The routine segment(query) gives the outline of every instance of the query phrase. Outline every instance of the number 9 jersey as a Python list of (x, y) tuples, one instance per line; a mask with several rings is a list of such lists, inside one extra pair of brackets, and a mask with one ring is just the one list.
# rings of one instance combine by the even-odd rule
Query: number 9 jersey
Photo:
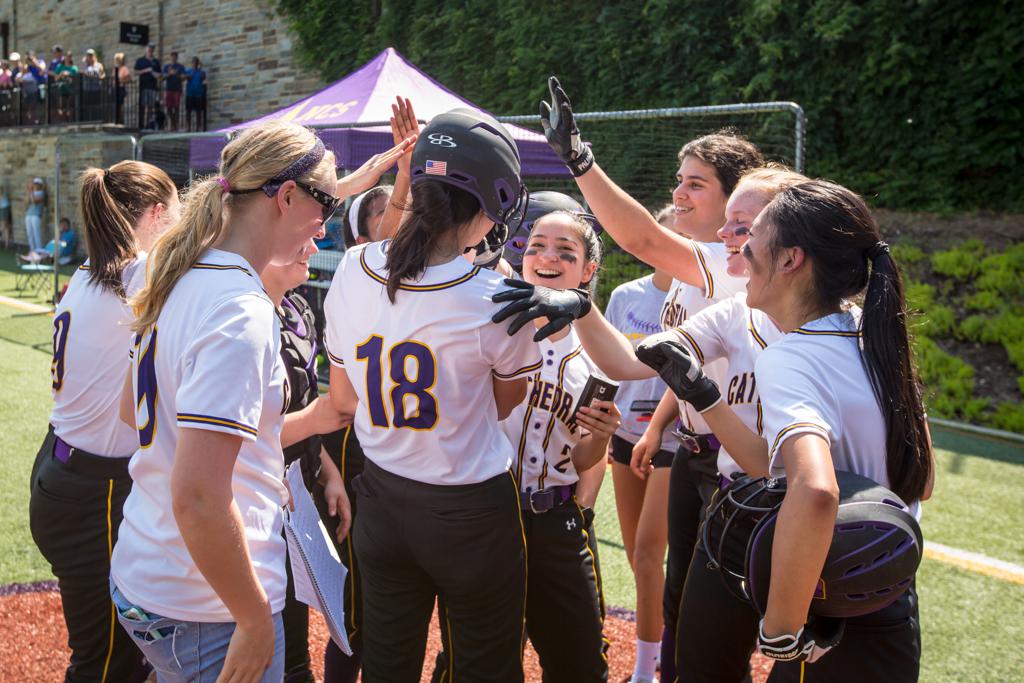
[(392, 304), (386, 292), (385, 241), (348, 249), (335, 275), (325, 302), (327, 352), (332, 364), (345, 369), (359, 400), (354, 422), (359, 440), (368, 459), (390, 473), (429, 484), (460, 485), (482, 482), (509, 470), (513, 457), (513, 446), (499, 428), (492, 379), (513, 380), (540, 370), (540, 356), (529, 326), (509, 337), (506, 326), (493, 324), (490, 319), (499, 307), (490, 298), (504, 287), (500, 274), (474, 266), (462, 258), (427, 268), (418, 281), (403, 281)]
[[(128, 352), (133, 316), (127, 303), (112, 292), (90, 281), (90, 269), (87, 261), (73, 275), (54, 316), (52, 382), (54, 405), (50, 420), (58, 437), (75, 447), (94, 454), (115, 457), (128, 457), (139, 447), (136, 432), (119, 420), (119, 398), (129, 360)], [(122, 274), (126, 295), (133, 296), (145, 282), (145, 259), (141, 258), (128, 263)]]

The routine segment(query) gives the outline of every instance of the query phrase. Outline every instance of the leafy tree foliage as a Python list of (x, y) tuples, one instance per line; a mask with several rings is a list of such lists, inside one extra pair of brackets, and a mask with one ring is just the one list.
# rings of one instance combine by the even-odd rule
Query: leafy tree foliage
[[(340, 78), (390, 44), (432, 75), (484, 108), (505, 113), (531, 112), (545, 92), (545, 76), (557, 73), (578, 107), (590, 110), (694, 105), (789, 99), (801, 103), (808, 115), (808, 172), (847, 184), (882, 206), (945, 210), (974, 208), (1024, 211), (1024, 182), (1019, 171), (1024, 161), (1024, 12), (1015, 0), (690, 0), (618, 0), (614, 2), (513, 0), (465, 0), (441, 3), (427, 0), (275, 0), (295, 35), (303, 62), (329, 80)], [(665, 142), (676, 149), (683, 140)]]

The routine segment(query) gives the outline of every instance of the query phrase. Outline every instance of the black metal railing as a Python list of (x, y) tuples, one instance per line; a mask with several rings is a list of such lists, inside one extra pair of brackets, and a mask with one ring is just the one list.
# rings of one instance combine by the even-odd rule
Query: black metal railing
[[(185, 97), (182, 92), (177, 121), (172, 122), (165, 106), (165, 93), (163, 88), (155, 91), (140, 89), (138, 81), (134, 80), (125, 84), (119, 83), (114, 75), (101, 79), (76, 74), (28, 87), (0, 88), (0, 127), (51, 125), (75, 123), (90, 123), (122, 125), (134, 129), (164, 130), (169, 129), (187, 130)], [(205, 111), (197, 117), (193, 125), (198, 129), (200, 120), (205, 124)]]

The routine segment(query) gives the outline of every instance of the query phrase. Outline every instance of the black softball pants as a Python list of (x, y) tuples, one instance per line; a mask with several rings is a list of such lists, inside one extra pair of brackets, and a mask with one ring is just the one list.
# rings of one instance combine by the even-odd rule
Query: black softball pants
[(676, 655), (674, 645), (677, 640), (677, 622), (687, 572), (696, 544), (703, 510), (718, 485), (717, 461), (718, 449), (704, 449), (695, 453), (681, 446), (677, 451), (671, 466), (667, 509), (668, 513), (667, 533), (668, 543), (666, 574), (663, 597), (663, 615), (665, 634), (662, 644), (661, 665), (661, 680), (674, 681)]
[(450, 669), (449, 681), (511, 683), (523, 682), (522, 655), (526, 582), (525, 540), (519, 509), (518, 487), (509, 472), (477, 484), (458, 486), (429, 485), (386, 472), (367, 459), (363, 473), (353, 483), (360, 510), (355, 519), (354, 546), (362, 575), (363, 681), (367, 683), (412, 683), (420, 681), (429, 624), (436, 597), (441, 605), (440, 626)]
[(597, 544), (593, 527), (594, 513), (592, 509), (583, 509), (572, 499), (546, 512), (537, 514), (523, 510), (523, 519), (527, 542), (527, 578), (526, 631), (540, 661), (544, 683), (603, 683), (608, 677), (607, 642), (603, 632), (605, 612)]
[(64, 679), (66, 683), (121, 683), (145, 678), (143, 656), (118, 622), (110, 594), (110, 557), (123, 516), (123, 504), (132, 487), (127, 467), (129, 458), (107, 458), (75, 450), (66, 464), (54, 456), (55, 436), (51, 426), (36, 458), (32, 473), (29, 518), (33, 539), (58, 580), (71, 655)]

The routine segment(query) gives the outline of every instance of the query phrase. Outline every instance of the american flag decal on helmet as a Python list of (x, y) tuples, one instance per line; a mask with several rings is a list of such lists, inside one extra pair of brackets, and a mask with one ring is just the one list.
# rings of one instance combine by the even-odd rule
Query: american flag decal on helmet
[(446, 162), (442, 161), (426, 160), (425, 171), (426, 174), (445, 176), (447, 174), (446, 169)]

